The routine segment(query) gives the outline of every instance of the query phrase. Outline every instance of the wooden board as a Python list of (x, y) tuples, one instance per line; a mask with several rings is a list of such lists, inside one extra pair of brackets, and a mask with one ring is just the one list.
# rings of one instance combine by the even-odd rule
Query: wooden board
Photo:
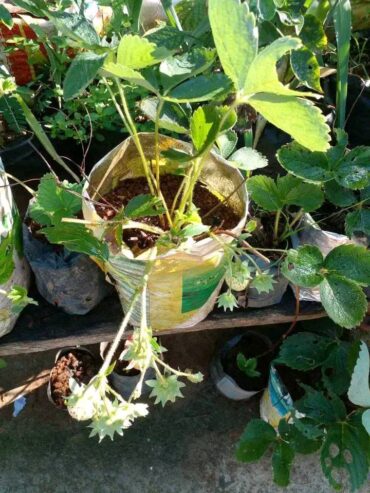
[[(83, 316), (71, 316), (41, 300), (38, 307), (31, 305), (25, 309), (12, 332), (0, 339), (0, 356), (4, 356), (44, 351), (71, 345), (91, 344), (113, 340), (122, 318), (122, 311), (117, 297), (113, 296), (104, 300), (98, 307), (88, 314)], [(258, 309), (248, 309), (225, 313), (216, 310), (205, 320), (192, 328), (163, 331), (157, 334), (166, 334), (207, 330), (259, 326), (273, 324), (288, 323), (294, 319), (295, 301), (290, 291), (285, 295), (281, 304), (266, 308)], [(325, 313), (320, 304), (309, 302), (301, 302), (299, 320), (314, 319), (324, 317)]]

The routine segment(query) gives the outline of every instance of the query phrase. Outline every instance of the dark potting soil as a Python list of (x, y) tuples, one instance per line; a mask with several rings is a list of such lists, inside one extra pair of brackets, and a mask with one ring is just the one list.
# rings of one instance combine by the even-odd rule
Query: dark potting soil
[[(255, 213), (252, 205), (251, 210), (251, 220), (255, 220), (257, 223), (257, 227), (252, 233), (250, 238), (248, 238), (248, 242), (254, 247), (270, 249), (284, 249), (288, 246), (288, 239), (283, 242), (274, 243), (274, 230), (275, 214), (271, 213)], [(277, 260), (281, 255), (277, 252), (261, 252), (267, 257), (272, 260)], [(283, 218), (281, 219), (279, 230), (279, 234), (283, 234)]]
[[(97, 213), (105, 220), (112, 220), (120, 209), (124, 206), (133, 198), (141, 194), (149, 194), (150, 192), (147, 182), (145, 178), (131, 178), (123, 181), (114, 189), (103, 197), (99, 202), (106, 202), (107, 205), (100, 205), (96, 206)], [(204, 224), (214, 227), (221, 227), (224, 229), (233, 229), (238, 223), (240, 218), (236, 215), (232, 209), (226, 205), (223, 204), (218, 207), (216, 211), (204, 219)], [(158, 237), (159, 236), (145, 231), (133, 229), (134, 230), (124, 230), (123, 235), (124, 242), (133, 250), (136, 248), (142, 250), (153, 247)], [(220, 203), (219, 199), (208, 190), (205, 186), (198, 182), (194, 190), (193, 201), (195, 205), (199, 210), (200, 217), (202, 217)], [(169, 209), (171, 208), (177, 192), (183, 180), (181, 176), (167, 175), (161, 176), (161, 191)], [(139, 222), (159, 227), (163, 227), (158, 216), (153, 217), (145, 217), (138, 219)], [(165, 218), (165, 229), (169, 229)]]
[[(252, 335), (245, 336), (221, 358), (221, 363), (225, 372), (234, 379), (235, 382), (243, 389), (247, 391), (258, 391), (262, 389), (267, 385), (270, 367), (270, 364), (274, 355), (273, 352), (266, 353), (269, 349), (269, 345), (259, 338)], [(247, 358), (252, 358), (257, 357), (257, 370), (262, 374), (258, 377), (249, 377), (243, 372), (239, 368), (237, 364), (237, 356), (240, 352)], [(260, 355), (264, 356), (258, 357)]]
[(318, 221), (319, 227), (323, 230), (333, 232), (339, 234), (345, 235), (345, 221), (346, 213), (339, 208), (329, 203), (325, 203), (324, 207), (321, 208), (312, 215), (317, 223)]
[(76, 350), (77, 351), (70, 352), (59, 358), (52, 370), (50, 380), (52, 397), (55, 403), (58, 408), (65, 408), (65, 398), (71, 394), (69, 383), (71, 377), (75, 379), (78, 383), (88, 384), (91, 379), (97, 372), (97, 366), (94, 358), (90, 355), (84, 352)]

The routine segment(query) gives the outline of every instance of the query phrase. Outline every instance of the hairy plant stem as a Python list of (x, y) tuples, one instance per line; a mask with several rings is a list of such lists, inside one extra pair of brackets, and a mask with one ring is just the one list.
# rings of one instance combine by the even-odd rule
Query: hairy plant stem
[(25, 183), (20, 180), (11, 174), (6, 172), (5, 175), (12, 180), (22, 187), (29, 193), (33, 196), (37, 195), (36, 194), (36, 192), (25, 184)]
[[(138, 300), (142, 292), (143, 287), (141, 285), (135, 292), (131, 301), (130, 305), (122, 322), (114, 340), (112, 344), (101, 368), (99, 371), (99, 375), (104, 375), (109, 367), (114, 356), (118, 348), (120, 342), (129, 323), (130, 318)], [(144, 275), (144, 284), (148, 283), (147, 282), (148, 274)]]
[(160, 166), (159, 162), (160, 158), (159, 145), (159, 125), (160, 117), (164, 104), (164, 100), (160, 97), (156, 113), (155, 126), (155, 149), (156, 171), (156, 181), (158, 190), (160, 190)]
[(280, 210), (279, 209), (276, 213), (274, 225), (274, 229), (273, 244), (276, 245), (279, 243), (279, 226), (281, 214), (282, 211)]

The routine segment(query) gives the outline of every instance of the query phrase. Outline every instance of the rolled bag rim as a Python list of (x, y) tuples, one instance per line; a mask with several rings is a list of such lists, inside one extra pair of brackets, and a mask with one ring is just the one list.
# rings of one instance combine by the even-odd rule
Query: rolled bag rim
[[(102, 220), (97, 214), (89, 196), (90, 182), (95, 173), (110, 167), (109, 161), (115, 157), (117, 161), (112, 168), (105, 182), (112, 180), (112, 170), (120, 165), (124, 153), (128, 150), (130, 145), (135, 146), (131, 136), (126, 139), (98, 162), (91, 171), (83, 189), (83, 215), (85, 220), (92, 222)], [(198, 258), (202, 264), (205, 258), (219, 253), (222, 249), (217, 241), (211, 238), (206, 238), (196, 242), (187, 243), (187, 251), (184, 250), (184, 245), (156, 255), (153, 261), (157, 266), (163, 261), (169, 261), (176, 258), (182, 261)], [(161, 330), (191, 327), (205, 318), (212, 310), (224, 279), (223, 274), (218, 284), (206, 301), (197, 311), (197, 313), (205, 309), (205, 313), (198, 316), (192, 316), (184, 321), (166, 326), (162, 325), (157, 327), (151, 324), (155, 330)], [(249, 202), (246, 187), (241, 186), (235, 194), (239, 203), (238, 214), (240, 218), (239, 222), (231, 231), (236, 234), (241, 234), (247, 218)], [(233, 176), (234, 180), (241, 183), (244, 179), (240, 171), (232, 166), (223, 158), (212, 151), (208, 162), (208, 167), (213, 167), (221, 165), (224, 169), (224, 175), (228, 173)], [(128, 248), (121, 250), (118, 255), (112, 255), (109, 263), (113, 265), (115, 258), (122, 257), (130, 261), (138, 263), (147, 261), (151, 250), (146, 250), (135, 258)], [(167, 149), (173, 147), (187, 151), (192, 149), (191, 144), (163, 135), (159, 135), (160, 145)], [(139, 133), (139, 137), (142, 141), (143, 146), (154, 139), (154, 133), (148, 132), (146, 133)], [(103, 228), (96, 228), (90, 226), (95, 236), (102, 239)], [(232, 238), (227, 235), (219, 235), (225, 243), (231, 242)], [(128, 173), (121, 180), (144, 175), (137, 174), (135, 175)], [(104, 191), (102, 185), (100, 196), (111, 190), (113, 186)], [(207, 177), (206, 166), (201, 178)], [(171, 163), (170, 161), (162, 171), (166, 171)], [(116, 157), (120, 152), (120, 157)]]

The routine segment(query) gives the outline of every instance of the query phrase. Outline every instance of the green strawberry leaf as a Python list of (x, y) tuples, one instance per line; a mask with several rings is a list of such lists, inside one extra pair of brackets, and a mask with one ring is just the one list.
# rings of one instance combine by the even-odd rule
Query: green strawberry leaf
[(250, 171), (266, 167), (268, 165), (268, 161), (266, 157), (261, 154), (261, 153), (250, 147), (241, 147), (229, 157), (229, 161), (238, 168), (246, 171)]
[(284, 205), (281, 200), (279, 192), (276, 184), (272, 178), (262, 175), (257, 175), (248, 179), (247, 184), (247, 189), (250, 194), (252, 199), (258, 206), (263, 208), (264, 210), (274, 212), (280, 210)]
[(324, 152), (312, 152), (296, 142), (292, 142), (280, 148), (277, 154), (278, 161), (288, 172), (307, 181), (314, 183), (321, 183), (333, 179), (333, 173), (330, 169), (328, 160)]
[(46, 236), (50, 243), (55, 244), (62, 244), (69, 250), (75, 252), (83, 253), (87, 255), (95, 257), (103, 261), (107, 261), (109, 257), (109, 252), (107, 243), (99, 240), (94, 236), (91, 231), (82, 224), (72, 223), (61, 223), (54, 226), (44, 228), (40, 231)]
[(321, 52), (325, 48), (327, 44), (327, 40), (324, 29), (323, 23), (316, 17), (314, 15), (306, 14), (304, 17), (304, 23), (299, 35), (302, 41), (307, 48), (314, 52)]
[(370, 390), (369, 385), (370, 363), (369, 351), (365, 342), (361, 341), (359, 354), (352, 374), (351, 381), (348, 391), (348, 398), (354, 405), (365, 407), (370, 407)]
[(290, 479), (290, 472), (292, 464), (294, 459), (295, 453), (294, 448), (290, 444), (285, 442), (286, 441), (279, 440), (275, 446), (274, 451), (272, 457), (273, 477), (276, 484), (282, 487), (288, 486)]
[[(256, 28), (254, 15), (250, 12), (246, 3), (241, 4), (239, 0), (209, 0), (208, 5), (209, 16), (212, 32), (218, 55), (225, 73), (232, 81), (237, 92), (244, 88), (250, 66), (257, 54), (258, 44), (258, 29)], [(227, 13), (227, 22), (225, 22), (225, 13)]]
[(365, 294), (359, 285), (355, 282), (336, 274), (330, 272), (320, 284), (320, 294), (321, 302), (329, 317), (340, 326), (350, 329), (360, 324), (366, 314), (368, 305)]
[(323, 92), (320, 83), (320, 69), (319, 64), (316, 57), (312, 51), (305, 47), (303, 47), (297, 50), (293, 50), (291, 54), (291, 66), (294, 74), (300, 82), (309, 88), (319, 92)]
[(269, 447), (276, 439), (276, 432), (271, 425), (260, 419), (252, 419), (248, 424), (238, 442), (236, 452), (236, 456), (239, 461), (246, 462), (253, 462), (260, 459), (265, 453)]
[(248, 103), (267, 120), (274, 125), (289, 134), (300, 144), (314, 151), (325, 152), (329, 147), (329, 128), (322, 113), (311, 101), (294, 96), (268, 93), (259, 93), (252, 96), (248, 99)]
[(122, 37), (118, 46), (117, 53), (117, 64), (121, 65), (130, 69), (139, 70), (158, 63), (170, 55), (170, 51), (163, 47), (157, 47), (157, 45), (144, 38), (137, 35), (127, 34)]
[(362, 189), (369, 186), (370, 176), (370, 147), (358, 146), (349, 152), (339, 163), (336, 168), (336, 179), (341, 186), (354, 190)]
[(347, 188), (341, 187), (336, 180), (330, 180), (325, 183), (324, 188), (326, 197), (330, 202), (339, 207), (347, 207), (357, 202), (357, 198), (354, 191)]
[(330, 347), (333, 343), (332, 339), (311, 333), (302, 332), (291, 336), (286, 339), (281, 346), (277, 361), (277, 362), (294, 369), (303, 371), (307, 371), (322, 365), (328, 357)]
[(306, 245), (300, 247), (296, 250), (290, 249), (282, 266), (282, 272), (285, 277), (294, 284), (303, 287), (314, 287), (321, 283), (323, 279), (323, 274), (319, 271), (322, 269), (324, 260), (321, 251), (315, 246)]
[(131, 219), (137, 219), (142, 217), (151, 216), (158, 216), (164, 213), (165, 210), (162, 203), (161, 199), (160, 199), (149, 194), (140, 194), (131, 199), (128, 203), (124, 209), (124, 215)]
[(370, 209), (360, 209), (354, 211), (347, 214), (345, 221), (345, 231), (347, 236), (352, 237), (356, 234), (363, 234), (370, 237)]
[(323, 266), (331, 272), (334, 272), (348, 279), (356, 282), (364, 286), (368, 286), (370, 283), (370, 251), (364, 247), (350, 244), (341, 245), (331, 250), (325, 259)]
[[(177, 133), (188, 133), (188, 129), (189, 121), (188, 116), (183, 108), (179, 105), (175, 103), (165, 102), (162, 109), (159, 119), (159, 127)], [(140, 110), (151, 120), (155, 121), (159, 102), (159, 98), (146, 98), (141, 101), (139, 105)]]
[(327, 428), (327, 432), (321, 452), (321, 465), (324, 473), (333, 488), (337, 490), (341, 489), (346, 485), (339, 481), (341, 477), (347, 477), (340, 473), (347, 472), (353, 492), (360, 488), (362, 484), (366, 481), (368, 472), (368, 464), (366, 456), (367, 451), (362, 448), (361, 431), (348, 423), (343, 422), (341, 423), (335, 423)]

